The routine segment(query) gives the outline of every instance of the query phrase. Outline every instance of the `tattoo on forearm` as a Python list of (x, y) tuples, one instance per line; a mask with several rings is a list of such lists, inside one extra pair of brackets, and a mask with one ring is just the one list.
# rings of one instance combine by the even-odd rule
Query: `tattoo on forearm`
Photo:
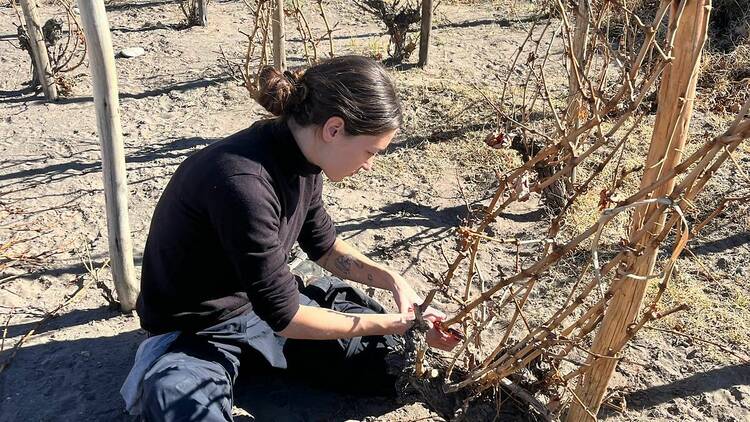
[(372, 273), (368, 273), (367, 276), (367, 278), (368, 282), (372, 283), (374, 281), (374, 277), (373, 277)]
[(347, 276), (351, 275), (352, 266), (356, 266), (357, 268), (362, 269), (364, 265), (353, 256), (348, 254), (337, 257), (335, 263), (336, 267), (343, 275)]
[(324, 268), (328, 267), (329, 260), (333, 252), (333, 248), (329, 250), (317, 261), (320, 266)]

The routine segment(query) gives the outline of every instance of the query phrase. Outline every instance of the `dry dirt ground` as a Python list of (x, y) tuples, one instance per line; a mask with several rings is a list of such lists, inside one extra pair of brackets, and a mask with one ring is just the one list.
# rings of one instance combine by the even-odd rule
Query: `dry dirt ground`
[[(9, 246), (0, 257), (0, 322), (4, 330), (0, 361), (9, 363), (0, 374), (0, 421), (129, 420), (117, 391), (130, 367), (138, 343), (146, 337), (134, 315), (121, 315), (105, 298), (112, 279), (106, 266), (107, 246), (100, 158), (90, 80), (85, 66), (68, 75), (73, 83), (69, 96), (56, 103), (46, 103), (23, 86), (30, 77), (28, 55), (14, 47), (17, 20), (12, 8), (1, 3), (0, 14), (0, 245)], [(338, 184), (327, 184), (323, 195), (340, 233), (367, 254), (403, 272), (423, 293), (428, 289), (420, 270), (444, 271), (447, 266), (441, 252), (453, 257), (456, 245), (451, 229), (459, 225), (470, 204), (484, 200), (493, 192), (494, 170), (505, 171), (520, 163), (515, 152), (488, 149), (481, 142), (492, 120), (471, 83), (493, 91), (501, 84), (495, 74), (508, 69), (509, 59), (525, 34), (525, 21), (499, 2), (447, 2), (439, 7), (430, 69), (408, 68), (392, 72), (404, 102), (406, 121), (393, 146), (378, 160), (376, 170)], [(130, 217), (137, 269), (153, 209), (172, 172), (187, 155), (250, 124), (264, 115), (220, 65), (220, 48), (230, 55), (240, 53), (251, 22), (244, 2), (215, 0), (211, 5), (208, 28), (175, 29), (182, 17), (177, 1), (118, 0), (107, 5), (115, 50), (142, 46), (146, 55), (117, 61), (130, 199)], [(632, 345), (612, 384), (628, 404), (624, 414), (605, 409), (599, 416), (611, 420), (750, 421), (750, 366), (711, 347), (688, 339), (646, 331)], [(750, 312), (750, 223), (745, 204), (723, 213), (690, 247), (700, 260), (685, 260), (667, 300), (689, 302), (694, 310), (664, 323), (747, 352)], [(440, 420), (421, 403), (405, 404), (379, 398), (358, 398), (246, 376), (236, 395), (242, 420), (306, 420)], [(347, 2), (333, 1), (328, 7), (330, 21), (338, 24), (334, 40), (336, 53), (383, 54), (387, 40), (380, 25)], [(513, 207), (491, 228), (497, 237), (535, 236), (546, 218), (536, 198)], [(489, 280), (513, 265), (513, 247), (489, 246), (478, 255)], [(541, 313), (561, 301), (564, 287), (552, 273), (531, 299)], [(738, 169), (723, 171), (705, 202), (707, 211), (720, 192), (748, 181)], [(15, 352), (12, 347), (46, 315), (84, 284), (95, 283), (43, 325)], [(697, 113), (695, 133), (717, 134), (728, 117)], [(290, 64), (300, 64), (300, 43), (290, 36)], [(54, 5), (41, 2), (41, 15), (45, 19), (61, 12)], [(750, 172), (746, 148), (737, 158), (739, 167)], [(522, 254), (522, 264), (534, 259), (533, 251)], [(390, 306), (387, 295), (377, 296)]]

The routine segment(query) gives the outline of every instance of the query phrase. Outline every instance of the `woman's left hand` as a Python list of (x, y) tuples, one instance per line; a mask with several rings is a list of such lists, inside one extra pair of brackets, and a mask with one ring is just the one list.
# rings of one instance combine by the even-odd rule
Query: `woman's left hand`
[[(393, 280), (393, 287), (391, 290), (400, 313), (408, 313), (413, 312), (413, 308), (415, 304), (419, 305), (423, 303), (424, 299), (415, 291), (408, 281), (398, 274), (392, 274)], [(446, 316), (442, 311), (430, 306), (423, 313), (424, 318), (432, 322), (445, 320)]]
[[(430, 306), (424, 311), (423, 316), (430, 327), (426, 339), (428, 344), (432, 347), (446, 351), (450, 351), (463, 340), (463, 336), (454, 330), (443, 328), (440, 323), (446, 319), (446, 315), (442, 311)], [(425, 301), (402, 276), (393, 274), (394, 282), (392, 291), (400, 313), (413, 314), (415, 305), (420, 305)]]

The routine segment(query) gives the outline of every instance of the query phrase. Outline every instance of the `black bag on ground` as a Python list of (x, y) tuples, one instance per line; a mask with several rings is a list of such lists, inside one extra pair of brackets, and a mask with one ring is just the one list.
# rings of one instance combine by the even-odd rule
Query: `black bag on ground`
[[(289, 371), (310, 380), (315, 384), (344, 391), (348, 393), (395, 395), (395, 376), (388, 374), (385, 357), (390, 353), (400, 349), (400, 343), (398, 336), (386, 335), (322, 341), (300, 340), (288, 339), (283, 352), (287, 359)], [(321, 277), (301, 289), (301, 293), (320, 307), (346, 313), (386, 313), (385, 309), (376, 301), (360, 290), (339, 279), (331, 277)]]

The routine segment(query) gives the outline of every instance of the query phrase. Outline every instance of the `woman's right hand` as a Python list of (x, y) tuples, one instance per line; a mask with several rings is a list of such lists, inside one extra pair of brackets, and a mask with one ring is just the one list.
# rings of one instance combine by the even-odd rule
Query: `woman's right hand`
[[(430, 328), (426, 335), (426, 340), (429, 346), (435, 348), (445, 351), (451, 351), (463, 340), (461, 336), (457, 335), (455, 331), (443, 328), (441, 325), (443, 318), (433, 315), (429, 315), (425, 314), (425, 320)], [(414, 320), (414, 312), (408, 314), (410, 319)]]
[(435, 348), (445, 351), (451, 351), (459, 344), (462, 339), (446, 330), (440, 329), (439, 324), (430, 323), (431, 327), (427, 334), (426, 339), (429, 346)]

